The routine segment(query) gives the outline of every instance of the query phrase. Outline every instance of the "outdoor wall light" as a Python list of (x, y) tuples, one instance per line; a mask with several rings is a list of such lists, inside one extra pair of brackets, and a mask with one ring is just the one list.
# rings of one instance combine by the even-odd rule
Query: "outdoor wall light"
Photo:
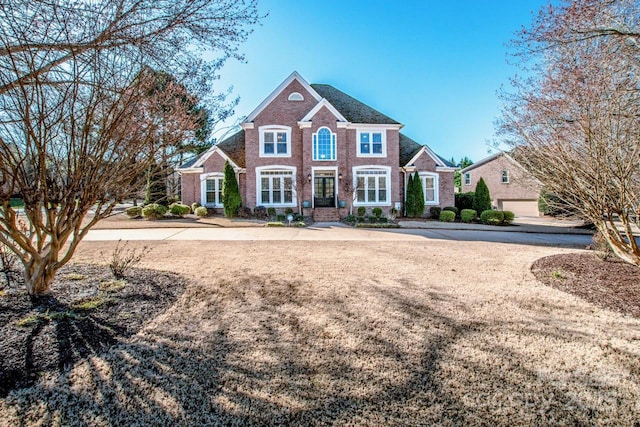
[(341, 181), (343, 178), (343, 176), (341, 172), (338, 176), (339, 181)]
[(311, 174), (308, 174), (308, 178), (307, 176), (308, 180), (308, 182), (311, 182), (312, 176)]

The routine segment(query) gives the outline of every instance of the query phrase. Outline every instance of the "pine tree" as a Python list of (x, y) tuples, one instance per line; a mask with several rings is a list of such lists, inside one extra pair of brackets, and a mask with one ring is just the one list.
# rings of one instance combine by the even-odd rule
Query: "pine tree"
[(413, 183), (414, 189), (413, 188), (414, 198), (414, 203), (415, 217), (420, 217), (423, 215), (425, 207), (425, 201), (424, 192), (422, 184), (422, 181), (419, 176), (417, 170), (414, 175)]
[(407, 182), (407, 186), (405, 191), (406, 195), (405, 206), (405, 213), (407, 217), (413, 217), (415, 210), (415, 198), (413, 190), (413, 178), (412, 174), (410, 174)]
[(242, 202), (236, 177), (233, 167), (232, 167), (227, 160), (225, 163), (222, 196), (225, 216), (230, 217), (236, 216), (239, 208), (242, 206)]
[(475, 189), (475, 193), (473, 203), (473, 209), (480, 215), (483, 211), (491, 209), (492, 203), (490, 193), (488, 188), (483, 178), (480, 178), (477, 184)]

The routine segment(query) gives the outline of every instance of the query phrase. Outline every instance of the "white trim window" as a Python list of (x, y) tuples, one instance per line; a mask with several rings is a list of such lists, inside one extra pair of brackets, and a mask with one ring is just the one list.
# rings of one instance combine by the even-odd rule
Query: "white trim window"
[(424, 196), (426, 205), (437, 205), (439, 202), (439, 194), (438, 189), (439, 185), (438, 174), (432, 173), (419, 173), (420, 178), (422, 182)]
[(222, 191), (224, 178), (223, 174), (219, 173), (207, 174), (201, 175), (201, 205), (207, 207), (216, 208), (223, 207)]
[(321, 127), (317, 132), (313, 134), (313, 161), (336, 161), (336, 134), (326, 127)]
[(507, 170), (502, 170), (501, 173), (501, 183), (506, 184), (508, 184), (510, 181), (509, 171)]
[(354, 180), (355, 196), (354, 205), (381, 205), (386, 206), (390, 205), (390, 197), (391, 193), (390, 182), (390, 176), (391, 168), (379, 166), (370, 166), (368, 167), (362, 167), (354, 168)]
[(256, 168), (257, 192), (256, 196), (258, 205), (267, 206), (296, 206), (296, 195), (295, 186), (296, 172), (295, 168), (281, 167), (268, 167), (266, 168)]
[(357, 157), (386, 157), (386, 132), (383, 128), (379, 130), (357, 130)]
[(260, 157), (291, 157), (291, 128), (284, 126), (262, 126), (259, 128), (260, 148)]
[(468, 172), (464, 174), (464, 185), (471, 185), (471, 174), (472, 173)]

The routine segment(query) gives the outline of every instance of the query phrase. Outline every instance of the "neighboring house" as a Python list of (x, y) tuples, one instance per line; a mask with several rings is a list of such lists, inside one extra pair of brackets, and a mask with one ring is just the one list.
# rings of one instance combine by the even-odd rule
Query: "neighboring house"
[(304, 209), (304, 214), (324, 218), (344, 217), (355, 208), (363, 205), (369, 211), (375, 207), (381, 207), (386, 214), (392, 208), (403, 209), (408, 174), (417, 170), (423, 182), (426, 206), (454, 206), (454, 166), (433, 152), (429, 147), (419, 144), (399, 132), (403, 125), (398, 122), (329, 85), (321, 84), (309, 84), (295, 71), (267, 97), (241, 124), (241, 130), (213, 146), (206, 152), (181, 166), (182, 186), (182, 203), (198, 202), (207, 207), (222, 208), (223, 165), (227, 160), (236, 171), (244, 207), (254, 208), (258, 206), (275, 207), (279, 213), (290, 207), (295, 211)]
[(462, 192), (474, 191), (480, 178), (483, 178), (489, 189), (492, 200), (493, 206), (500, 210), (506, 210), (514, 212), (518, 216), (539, 216), (538, 205), (538, 199), (541, 189), (541, 184), (515, 160), (506, 153), (500, 152), (479, 161), (461, 170)]

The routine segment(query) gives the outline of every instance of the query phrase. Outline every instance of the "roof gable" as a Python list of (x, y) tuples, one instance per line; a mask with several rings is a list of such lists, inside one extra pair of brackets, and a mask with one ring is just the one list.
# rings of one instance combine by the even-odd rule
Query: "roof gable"
[(333, 87), (333, 86), (325, 84), (312, 84), (311, 87), (323, 98), (329, 101), (349, 122), (354, 123), (379, 124), (389, 124), (400, 125), (400, 123), (356, 99)]
[(306, 122), (311, 121), (314, 116), (325, 106), (340, 122), (345, 122), (348, 120), (324, 97), (316, 106), (305, 115), (306, 116), (299, 121), (302, 122)]
[(438, 155), (426, 145), (422, 145), (403, 134), (399, 132), (400, 160), (400, 167), (410, 166), (423, 152), (432, 158), (438, 167), (451, 168), (455, 168), (455, 166), (445, 159)]
[(311, 95), (318, 102), (323, 98), (295, 71), (288, 77), (255, 109), (248, 115), (244, 122), (251, 122), (285, 89), (296, 79)]

